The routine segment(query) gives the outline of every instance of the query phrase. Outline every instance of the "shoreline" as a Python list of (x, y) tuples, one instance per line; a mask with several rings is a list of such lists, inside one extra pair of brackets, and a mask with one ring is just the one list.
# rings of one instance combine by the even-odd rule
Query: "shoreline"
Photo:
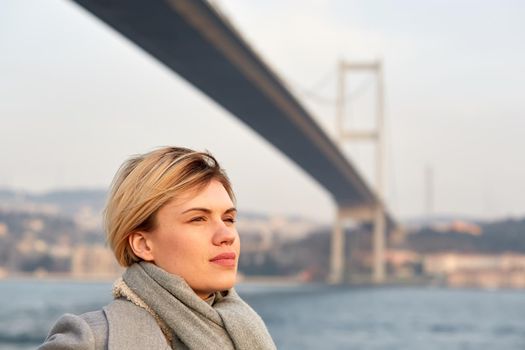
[[(17, 273), (15, 274), (8, 274), (0, 276), (0, 283), (10, 281), (33, 282), (37, 281), (47, 283), (60, 282), (83, 283), (104, 283), (111, 284), (121, 275), (90, 275), (54, 274), (31, 274)], [(398, 281), (378, 285), (371, 283), (349, 283), (338, 285), (331, 285), (335, 288), (425, 288), (436, 289), (459, 290), (475, 290), (492, 292), (495, 291), (524, 291), (524, 288), (515, 288), (506, 286), (502, 287), (464, 286), (450, 286), (445, 284), (427, 283), (412, 283), (408, 282), (402, 283)], [(312, 285), (323, 285), (330, 286), (330, 284), (322, 281), (305, 281), (293, 276), (243, 276), (238, 279), (237, 285), (257, 285), (290, 287)]]

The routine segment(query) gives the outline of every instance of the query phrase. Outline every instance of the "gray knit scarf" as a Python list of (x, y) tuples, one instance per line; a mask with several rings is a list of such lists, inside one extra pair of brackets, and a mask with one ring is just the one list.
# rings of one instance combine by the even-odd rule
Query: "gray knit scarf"
[(116, 286), (116, 296), (123, 296), (149, 311), (156, 319), (171, 345), (172, 349), (214, 349), (259, 350), (276, 349), (272, 339), (268, 332), (264, 323), (254, 310), (243, 301), (233, 289), (220, 293), (216, 293), (213, 307), (198, 297), (181, 277), (170, 274), (153, 264), (145, 262), (141, 262), (132, 265), (123, 273), (121, 284)]

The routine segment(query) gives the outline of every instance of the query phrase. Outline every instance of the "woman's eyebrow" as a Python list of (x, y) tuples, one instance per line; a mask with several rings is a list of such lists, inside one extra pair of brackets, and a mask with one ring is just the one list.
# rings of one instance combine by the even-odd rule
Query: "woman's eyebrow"
[(236, 213), (237, 211), (238, 210), (234, 207), (232, 207), (228, 209), (224, 212), (225, 214), (230, 213)]
[[(208, 214), (212, 212), (210, 209), (206, 208), (197, 207), (195, 208), (191, 208), (186, 210), (181, 213), (183, 214), (193, 211), (199, 211), (203, 212), (208, 213)], [(224, 212), (225, 214), (228, 213), (237, 212), (237, 210), (235, 207), (231, 207)]]
[(181, 213), (184, 214), (191, 211), (200, 211), (208, 213), (211, 213), (211, 210), (206, 208), (202, 208), (196, 207), (198, 208), (191, 208), (186, 210)]

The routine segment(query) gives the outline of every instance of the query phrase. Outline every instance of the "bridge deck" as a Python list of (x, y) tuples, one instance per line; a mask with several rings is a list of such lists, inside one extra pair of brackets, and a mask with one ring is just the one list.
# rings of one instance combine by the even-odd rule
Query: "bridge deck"
[(270, 68), (262, 60), (224, 17), (204, 0), (74, 0), (195, 86), (261, 135), (303, 169), (331, 194), (339, 206), (352, 207), (368, 206), (377, 203), (377, 198), (354, 167)]

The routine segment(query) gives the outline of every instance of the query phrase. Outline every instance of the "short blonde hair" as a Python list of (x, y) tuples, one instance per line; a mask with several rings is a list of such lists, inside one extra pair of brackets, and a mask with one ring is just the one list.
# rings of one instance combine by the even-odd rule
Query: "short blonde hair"
[(199, 190), (205, 187), (211, 180), (217, 180), (222, 183), (231, 199), (235, 202), (235, 197), (228, 177), (215, 158), (208, 152), (198, 152), (190, 149), (178, 147), (163, 147), (145, 154), (133, 156), (122, 164), (113, 180), (104, 214), (104, 222), (108, 242), (119, 264), (125, 267), (141, 260), (133, 251), (129, 245), (128, 238), (131, 233), (138, 230), (149, 231), (155, 228), (156, 214), (160, 208), (172, 199), (190, 190)]

